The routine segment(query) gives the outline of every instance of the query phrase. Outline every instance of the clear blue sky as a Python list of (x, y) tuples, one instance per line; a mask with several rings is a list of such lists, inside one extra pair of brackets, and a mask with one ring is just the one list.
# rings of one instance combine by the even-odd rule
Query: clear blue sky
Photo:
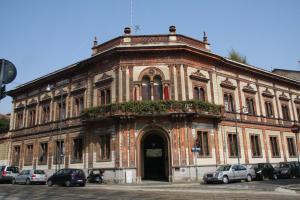
[[(280, 68), (300, 70), (300, 20), (300, 0), (294, 0), (228, 0), (224, 1), (218, 0), (133, 0), (133, 25), (140, 25), (140, 30), (136, 34), (167, 34), (169, 25), (176, 25), (178, 33), (202, 40), (202, 31), (206, 31), (213, 52), (226, 57), (232, 48), (247, 56), (249, 64), (269, 70), (273, 68)], [(9, 90), (21, 83), (24, 83), (90, 56), (93, 37), (97, 36), (100, 43), (123, 34), (123, 27), (130, 25), (130, 0), (51, 0), (46, 1), (36, 0), (0, 0), (0, 58), (5, 58), (13, 62), (17, 67), (18, 75), (15, 81), (7, 86)], [(11, 111), (11, 98), (7, 97), (0, 102), (0, 113), (7, 113)]]

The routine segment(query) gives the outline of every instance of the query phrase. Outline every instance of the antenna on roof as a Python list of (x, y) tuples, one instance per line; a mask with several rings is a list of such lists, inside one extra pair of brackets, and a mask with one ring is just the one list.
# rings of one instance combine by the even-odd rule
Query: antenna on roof
[(130, 27), (133, 28), (132, 26), (133, 24), (133, 0), (130, 0), (130, 5), (131, 3), (130, 7), (131, 6), (130, 10), (131, 8), (130, 13)]

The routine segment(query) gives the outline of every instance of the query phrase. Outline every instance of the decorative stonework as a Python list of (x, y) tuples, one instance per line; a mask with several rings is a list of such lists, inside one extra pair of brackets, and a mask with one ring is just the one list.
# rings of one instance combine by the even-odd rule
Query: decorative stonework
[(279, 97), (280, 100), (285, 101), (289, 101), (290, 100), (288, 96), (286, 96), (286, 95), (283, 91), (282, 93)]
[(300, 96), (296, 96), (298, 97), (294, 100), (294, 103), (299, 104), (300, 104)]
[(234, 86), (232, 82), (227, 78), (225, 80), (221, 82), (220, 86), (226, 88), (234, 90), (236, 87), (237, 86)]
[(61, 97), (61, 95), (64, 97), (68, 95), (67, 91), (63, 90), (59, 90), (58, 93), (56, 93), (54, 98), (56, 99)]
[(199, 71), (201, 70), (197, 70), (197, 71), (191, 74), (190, 77), (191, 79), (204, 82), (208, 82), (209, 80), (209, 79), (205, 77), (206, 76)]
[(273, 98), (274, 96), (268, 89), (267, 87), (262, 93), (262, 96), (270, 98)]
[(98, 86), (102, 84), (109, 83), (113, 81), (113, 77), (112, 76), (105, 73), (103, 73), (103, 74), (95, 83), (96, 86)]
[(72, 93), (80, 92), (85, 90), (86, 88), (86, 87), (83, 81), (76, 83), (73, 88), (71, 92)]
[(249, 83), (247, 85), (243, 87), (243, 91), (247, 93), (255, 94), (256, 92), (254, 88), (252, 87), (251, 86)]
[(148, 75), (151, 81), (152, 79), (153, 81), (154, 76), (159, 75), (162, 79), (163, 82), (165, 79), (165, 77), (162, 71), (159, 69), (155, 67), (150, 67), (145, 69), (140, 73), (138, 80), (141, 81), (144, 76), (144, 75)]
[(17, 105), (15, 109), (18, 110), (24, 109), (25, 107), (26, 106), (22, 103), (21, 103)]
[(38, 101), (34, 99), (31, 99), (27, 105), (27, 107), (31, 107), (36, 105)]
[(40, 103), (41, 102), (51, 101), (51, 96), (50, 96), (47, 94), (46, 94), (40, 99)]

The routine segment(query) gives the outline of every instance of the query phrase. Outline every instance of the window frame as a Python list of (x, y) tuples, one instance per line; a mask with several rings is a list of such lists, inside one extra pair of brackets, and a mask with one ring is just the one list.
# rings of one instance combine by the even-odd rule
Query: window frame
[[(271, 153), (272, 158), (280, 158), (281, 156), (281, 152), (279, 144), (279, 136), (275, 135), (270, 135), (269, 137), (269, 141)], [(277, 146), (276, 150), (279, 151), (274, 153), (278, 153), (278, 155), (274, 155), (273, 148), (274, 150), (273, 145), (273, 141), (272, 143), (271, 138), (276, 138), (276, 148)]]
[[(289, 155), (290, 158), (294, 158), (297, 157), (297, 150), (295, 140), (295, 138), (291, 136), (287, 136), (289, 137), (286, 137), (287, 147)], [(291, 140), (292, 144), (290, 142), (291, 139), (292, 141)], [(293, 146), (290, 146), (291, 144)]]
[[(71, 150), (72, 148), (71, 154), (72, 152), (71, 157), (71, 164), (79, 163), (83, 163), (84, 157), (84, 141), (83, 137), (73, 137), (72, 140), (72, 146)], [(74, 146), (80, 144), (78, 143), (79, 144), (75, 143), (78, 141), (81, 141), (81, 158), (80, 155), (80, 148), (78, 148), (78, 159), (76, 154), (76, 157), (75, 155), (75, 149), (76, 147)], [(76, 142), (74, 141), (76, 140)]]
[[(109, 132), (109, 134), (105, 134), (97, 135), (96, 141), (96, 162), (104, 162), (111, 161), (112, 153), (112, 136)], [(102, 149), (102, 142), (101, 137), (104, 138), (105, 138), (105, 146), (103, 148), (105, 150), (103, 155)]]
[[(202, 129), (196, 129), (196, 135), (195, 144), (197, 144), (197, 142), (198, 140), (199, 145), (197, 145), (196, 146), (201, 148), (199, 154), (198, 152), (198, 157), (201, 158), (207, 158), (212, 157), (212, 153), (211, 140), (210, 130)], [(204, 154), (203, 148), (204, 150), (203, 146), (205, 146), (205, 141), (203, 139), (203, 135), (202, 136), (202, 144), (199, 143), (201, 143), (199, 139), (199, 136), (200, 134), (207, 134), (207, 140), (206, 151), (208, 152), (204, 152), (207, 154)]]
[[(239, 137), (239, 133), (233, 132), (227, 132), (227, 146), (228, 154), (229, 158), (238, 158), (238, 154), (237, 156), (238, 153), (240, 158), (241, 158), (241, 151), (240, 142), (240, 138), (236, 138)], [(235, 137), (235, 141), (236, 139), (235, 146), (237, 143), (237, 147), (234, 148), (236, 149), (234, 154), (232, 154), (232, 153), (231, 149), (232, 151), (231, 144), (229, 139), (229, 135), (237, 136)]]
[[(261, 139), (260, 134), (256, 134), (252, 133), (251, 135), (250, 133), (250, 142), (252, 157), (255, 158), (262, 158), (262, 154), (263, 156), (262, 152)], [(254, 143), (258, 142), (258, 144), (254, 144), (254, 145), (253, 147), (252, 137), (254, 137)], [(256, 140), (257, 137), (257, 142)], [(258, 154), (257, 152), (258, 149)], [(256, 154), (258, 155), (255, 155)]]

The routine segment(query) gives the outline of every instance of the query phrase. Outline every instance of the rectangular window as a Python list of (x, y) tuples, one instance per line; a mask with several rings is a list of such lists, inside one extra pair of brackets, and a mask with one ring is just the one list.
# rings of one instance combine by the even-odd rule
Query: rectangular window
[(25, 156), (26, 154), (25, 159), (25, 165), (32, 165), (33, 157), (33, 144), (30, 144), (26, 145), (26, 152)]
[(228, 112), (233, 112), (234, 110), (234, 106), (233, 95), (228, 93), (224, 93), (224, 101), (225, 111)]
[(43, 107), (42, 105), (42, 110), (41, 123), (48, 123), (50, 120), (50, 105), (44, 105)]
[(59, 102), (57, 102), (57, 110), (56, 117), (57, 115), (57, 120), (64, 119), (65, 119), (66, 115), (66, 102), (64, 101), (63, 100), (62, 104)]
[(248, 97), (246, 99), (246, 103), (248, 110), (248, 114), (251, 115), (255, 115), (255, 103), (254, 98)]
[(278, 138), (275, 136), (270, 136), (270, 142), (272, 157), (280, 157), (279, 148), (278, 142)]
[(229, 156), (232, 157), (237, 157), (239, 148), (239, 144), (237, 144), (237, 137), (236, 133), (228, 133), (228, 146)]
[(14, 165), (18, 166), (19, 165), (20, 155), (20, 146), (14, 146), (13, 162), (13, 166)]
[(79, 116), (83, 110), (84, 108), (84, 97), (82, 96), (78, 97), (74, 97), (74, 106), (73, 110), (74, 116)]
[(266, 117), (273, 118), (273, 107), (271, 102), (267, 101), (265, 103)]
[(39, 154), (39, 159), (38, 161), (39, 165), (43, 165), (47, 164), (48, 154), (48, 143), (46, 142), (42, 143), (40, 143)]
[(75, 138), (77, 139), (73, 139), (73, 150), (72, 159), (72, 163), (81, 163), (83, 160), (83, 139), (81, 138)]
[(298, 120), (300, 123), (300, 108), (298, 106), (297, 110)]
[(294, 138), (290, 137), (288, 137), (287, 140), (289, 155), (291, 157), (295, 157), (296, 155), (296, 150), (294, 140)]
[(200, 150), (199, 155), (202, 156), (208, 156), (210, 155), (209, 146), (209, 140), (208, 136), (209, 138), (208, 132), (198, 131), (197, 134), (196, 146), (201, 149)]
[(34, 109), (30, 110), (28, 112), (28, 126), (30, 127), (35, 125), (36, 114), (36, 110)]
[(290, 120), (289, 111), (288, 105), (283, 104), (282, 107), (281, 105), (283, 118), (285, 120)]
[(98, 90), (98, 105), (103, 105), (112, 103), (111, 102), (111, 93), (110, 89), (101, 89), (103, 90)]
[(17, 115), (16, 120), (16, 129), (21, 128), (23, 128), (23, 111), (19, 112), (15, 115)]
[(109, 160), (111, 155), (110, 144), (110, 142), (111, 136), (107, 134), (108, 135), (103, 135), (99, 136), (99, 138), (97, 146), (98, 147), (97, 150), (97, 161), (102, 161)]
[(54, 164), (60, 164), (64, 163), (65, 149), (64, 145), (64, 141), (62, 140), (57, 140), (56, 142), (55, 140), (55, 145), (54, 160)]
[(252, 155), (254, 157), (259, 157), (261, 156), (261, 152), (260, 139), (259, 135), (251, 135), (250, 137), (251, 141), (251, 145)]

